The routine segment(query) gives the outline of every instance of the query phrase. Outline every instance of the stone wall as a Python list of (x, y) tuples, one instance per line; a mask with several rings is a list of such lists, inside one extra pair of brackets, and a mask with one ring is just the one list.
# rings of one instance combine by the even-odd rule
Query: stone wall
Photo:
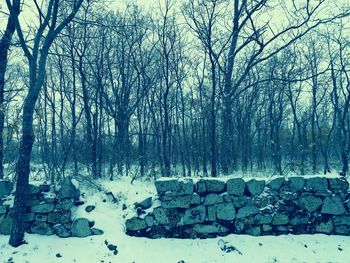
[[(60, 237), (84, 237), (96, 234), (102, 234), (102, 231), (93, 227), (93, 223), (84, 218), (78, 218), (72, 221), (72, 208), (81, 205), (85, 202), (80, 201), (80, 192), (72, 182), (71, 178), (67, 177), (63, 181), (59, 190), (55, 191), (50, 185), (44, 184), (39, 186), (29, 185), (29, 190), (27, 202), (27, 212), (25, 217), (26, 227), (26, 232), (43, 235), (51, 235), (55, 234)], [(9, 235), (11, 231), (12, 219), (12, 211), (11, 204), (14, 198), (13, 193), (13, 185), (11, 182), (2, 180), (0, 183), (0, 234)]]
[(155, 182), (160, 206), (154, 206), (146, 211), (141, 211), (138, 206), (138, 216), (126, 220), (126, 231), (128, 235), (156, 238), (162, 237), (195, 238), (215, 237), (232, 233), (239, 233), (257, 236), (264, 235), (315, 233), (350, 235), (350, 205), (349, 184), (345, 178), (331, 178), (315, 177), (311, 178), (291, 177), (287, 179), (280, 177), (269, 181), (253, 179), (246, 181), (240, 178), (233, 178), (225, 180), (217, 179), (200, 179), (195, 182), (191, 179), (162, 179)]

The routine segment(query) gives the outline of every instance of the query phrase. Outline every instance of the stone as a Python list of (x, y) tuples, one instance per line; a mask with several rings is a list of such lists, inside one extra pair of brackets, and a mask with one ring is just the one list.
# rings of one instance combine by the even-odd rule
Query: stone
[(95, 209), (97, 207), (94, 205), (88, 205), (85, 209), (85, 211), (89, 213)]
[(59, 191), (58, 192), (58, 197), (59, 199), (72, 198), (79, 198), (80, 196), (80, 192), (72, 182), (72, 177), (68, 176), (69, 177), (65, 177), (61, 183), (61, 187)]
[(195, 192), (192, 196), (190, 204), (193, 205), (199, 205), (201, 202), (201, 197), (196, 193)]
[(307, 191), (322, 192), (326, 192), (328, 189), (328, 184), (327, 179), (319, 177), (314, 177), (316, 178), (310, 178), (306, 179), (306, 183), (305, 188)]
[(337, 215), (341, 215), (345, 213), (346, 211), (344, 207), (343, 203), (340, 197), (338, 196), (333, 196), (331, 197), (326, 197), (322, 206), (321, 213), (326, 214)]
[(285, 191), (281, 191), (279, 194), (279, 195), (283, 200), (288, 201), (294, 200), (298, 198), (298, 194), (295, 192)]
[(320, 208), (322, 204), (322, 202), (321, 198), (311, 195), (304, 195), (299, 198), (299, 206), (304, 209), (311, 213), (312, 213), (318, 210), (319, 206)]
[(153, 210), (154, 219), (157, 220), (155, 221), (162, 225), (175, 225), (179, 222), (180, 218), (177, 209), (166, 209), (162, 207), (158, 207)]
[(194, 225), (193, 229), (196, 233), (205, 235), (216, 234), (224, 234), (229, 232), (229, 230), (225, 227), (219, 224), (215, 223), (209, 225), (205, 224), (198, 224)]
[(61, 238), (66, 238), (70, 236), (70, 232), (69, 231), (64, 225), (60, 224), (57, 224), (53, 226), (53, 230), (56, 235)]
[(252, 179), (253, 180), (249, 180), (246, 184), (248, 191), (252, 196), (261, 194), (263, 191), (265, 186), (265, 182), (264, 180), (260, 180)]
[(233, 199), (232, 198), (229, 194), (223, 194), (222, 197), (225, 203), (232, 203)]
[(264, 232), (268, 232), (272, 230), (272, 226), (268, 225), (264, 225), (263, 224), (262, 229)]
[(325, 222), (321, 222), (320, 224), (316, 225), (315, 231), (319, 233), (331, 234), (333, 232), (334, 228), (332, 221), (329, 221)]
[(205, 180), (203, 179), (201, 179), (197, 181), (195, 185), (195, 192), (199, 194), (204, 194), (206, 191), (206, 187)]
[(270, 224), (272, 221), (272, 216), (270, 215), (265, 215), (257, 214), (254, 218), (255, 223), (260, 225), (265, 224)]
[(54, 209), (54, 204), (52, 203), (42, 203), (31, 207), (31, 212), (36, 213), (49, 213), (53, 211)]
[(155, 182), (155, 186), (159, 196), (163, 195), (168, 192), (170, 192), (167, 194), (172, 194), (176, 196), (187, 195), (192, 195), (194, 191), (194, 187), (193, 180), (189, 178), (180, 179), (172, 178), (163, 178)]
[(252, 200), (249, 198), (245, 196), (234, 196), (233, 198), (233, 202), (235, 207), (240, 208), (249, 204), (253, 204)]
[(40, 189), (39, 186), (35, 185), (29, 184), (28, 189), (28, 195), (31, 196), (36, 195), (40, 193)]
[(284, 225), (288, 224), (289, 220), (289, 218), (287, 214), (281, 213), (277, 213), (273, 216), (272, 223), (274, 225)]
[(39, 191), (42, 192), (50, 192), (51, 188), (49, 184), (43, 184), (39, 186)]
[(172, 199), (173, 200), (166, 201), (162, 201), (161, 203), (162, 207), (167, 208), (189, 208), (191, 204), (192, 196), (190, 195), (186, 195), (188, 196), (178, 196)]
[(86, 218), (78, 218), (73, 221), (71, 227), (71, 233), (72, 237), (86, 237), (91, 235), (91, 232), (89, 222)]
[(45, 214), (37, 214), (35, 217), (35, 221), (46, 222), (48, 218), (49, 217)]
[(221, 193), (225, 191), (226, 187), (226, 183), (223, 181), (216, 179), (205, 179), (206, 191), (210, 193)]
[(6, 205), (0, 205), (0, 215), (5, 214), (8, 212), (8, 206)]
[(53, 235), (54, 233), (52, 229), (49, 224), (45, 223), (47, 222), (34, 221), (34, 222), (30, 228), (30, 232), (35, 234), (44, 235)]
[(34, 213), (28, 212), (30, 213), (26, 213), (26, 215), (24, 217), (24, 221), (27, 222), (31, 222), (35, 220), (35, 213)]
[(260, 226), (254, 226), (247, 228), (245, 231), (246, 234), (254, 236), (258, 236), (261, 235), (261, 230)]
[(146, 221), (138, 217), (134, 217), (132, 218), (127, 220), (126, 223), (126, 229), (129, 231), (137, 231), (142, 230), (147, 228)]
[(8, 196), (11, 192), (13, 188), (13, 183), (7, 180), (0, 180), (0, 199)]
[(68, 199), (60, 199), (57, 205), (56, 204), (56, 209), (69, 210), (74, 206), (74, 202), (72, 200)]
[(221, 196), (217, 194), (212, 193), (208, 194), (205, 198), (204, 205), (210, 205), (222, 203), (224, 202), (222, 196)]
[(139, 208), (143, 209), (147, 209), (151, 207), (153, 202), (152, 201), (152, 197), (149, 197), (140, 202), (136, 202), (135, 204), (135, 208), (141, 207)]
[(207, 206), (207, 220), (210, 221), (216, 221), (217, 219), (217, 206), (213, 205), (215, 206)]
[(237, 215), (237, 219), (242, 218), (257, 214), (259, 213), (259, 209), (254, 205), (249, 205), (245, 206), (239, 209)]
[(186, 210), (182, 218), (182, 225), (189, 225), (193, 224), (202, 223), (205, 221), (206, 215), (206, 210), (205, 206), (201, 205), (187, 210)]
[(303, 216), (300, 215), (296, 216), (290, 219), (289, 223), (292, 225), (304, 225), (308, 224), (310, 219), (309, 216)]
[(330, 191), (334, 192), (332, 193), (337, 193), (342, 191), (346, 192), (349, 188), (349, 184), (347, 180), (345, 178), (341, 177), (342, 178), (328, 178), (328, 182)]
[(48, 223), (53, 224), (61, 223), (62, 224), (71, 222), (71, 212), (70, 210), (66, 210), (64, 211), (59, 211), (53, 212), (48, 214)]
[(91, 231), (93, 235), (103, 235), (104, 233), (104, 231), (100, 229), (96, 228), (91, 228)]
[(220, 220), (232, 221), (236, 216), (236, 212), (234, 207), (232, 203), (223, 203), (217, 205), (217, 218)]
[(305, 183), (305, 179), (302, 177), (289, 177), (287, 183), (289, 190), (295, 192), (300, 190), (304, 187)]
[(343, 215), (345, 216), (338, 216), (333, 218), (334, 225), (346, 225), (350, 226), (350, 216), (346, 215), (348, 216)]
[(146, 225), (149, 227), (153, 227), (151, 226), (155, 225), (154, 219), (152, 215), (148, 215), (144, 218)]
[(349, 235), (350, 233), (350, 228), (349, 226), (341, 225), (339, 226), (335, 226), (335, 232), (336, 234), (345, 235)]
[(267, 183), (267, 187), (273, 190), (277, 190), (276, 191), (280, 189), (285, 181), (286, 180), (282, 177), (277, 177), (279, 178), (276, 178)]
[(12, 218), (7, 214), (0, 222), (0, 234), (5, 235), (10, 235), (11, 231), (12, 223)]
[(245, 181), (241, 178), (232, 178), (227, 181), (227, 193), (231, 195), (238, 196), (242, 196), (245, 190)]

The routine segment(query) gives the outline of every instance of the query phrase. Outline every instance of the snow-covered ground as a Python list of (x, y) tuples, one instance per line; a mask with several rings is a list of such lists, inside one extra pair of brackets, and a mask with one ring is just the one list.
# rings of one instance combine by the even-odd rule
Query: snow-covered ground
[[(95, 221), (96, 227), (104, 230), (104, 234), (100, 236), (94, 236), (86, 238), (75, 238), (61, 239), (55, 236), (42, 236), (30, 234), (25, 234), (27, 243), (18, 248), (13, 248), (8, 245), (8, 236), (0, 236), (0, 262), (13, 262), (17, 263), (28, 262), (34, 263), (71, 262), (93, 263), (97, 262), (140, 263), (205, 263), (222, 262), (235, 263), (242, 262), (246, 263), (275, 262), (333, 262), (350, 263), (350, 237), (338, 236), (329, 236), (320, 234), (314, 235), (293, 235), (256, 237), (244, 235), (231, 235), (217, 238), (200, 240), (178, 239), (153, 239), (131, 237), (124, 234), (124, 226), (125, 218), (133, 214), (133, 203), (151, 195), (155, 191), (153, 183), (136, 181), (130, 186), (130, 178), (124, 178), (114, 182), (104, 181), (98, 182), (105, 188), (112, 191), (119, 202), (115, 205), (103, 194), (97, 191), (89, 190), (85, 191), (86, 204), (77, 209), (76, 216), (83, 216)], [(223, 242), (237, 250), (227, 253), (221, 249)], [(106, 244), (112, 244), (117, 246), (118, 252), (116, 256), (108, 249)], [(96, 209), (89, 213), (85, 212), (86, 205), (96, 205)], [(127, 210), (122, 210), (123, 204), (127, 206)]]

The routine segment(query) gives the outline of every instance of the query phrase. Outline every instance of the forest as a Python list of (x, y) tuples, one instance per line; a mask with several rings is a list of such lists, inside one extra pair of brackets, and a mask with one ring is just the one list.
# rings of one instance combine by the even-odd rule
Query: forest
[(68, 176), (84, 175), (94, 179), (106, 179), (112, 181), (123, 176), (131, 176), (132, 182), (139, 178), (218, 176), (263, 172), (272, 175), (296, 175), (338, 173), (345, 177), (349, 172), (350, 134), (350, 33), (349, 23), (350, 5), (349, 1), (311, 0), (185, 0), (181, 1), (167, 0), (155, 2), (147, 9), (136, 1), (124, 2), (120, 8), (118, 1), (98, 0), (7, 0), (0, 3), (0, 179), (9, 179), (16, 182), (10, 243), (14, 248), (24, 243), (26, 203), (30, 180), (38, 169), (43, 173), (46, 181), (54, 185)]

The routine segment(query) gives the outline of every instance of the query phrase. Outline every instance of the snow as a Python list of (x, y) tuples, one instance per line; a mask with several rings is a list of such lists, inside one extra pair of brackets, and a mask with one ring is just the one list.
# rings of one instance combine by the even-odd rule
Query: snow
[[(25, 238), (28, 243), (17, 248), (13, 248), (7, 244), (9, 236), (0, 236), (0, 262), (13, 262), (17, 263), (32, 262), (83, 262), (154, 263), (174, 262), (197, 263), (209, 263), (218, 262), (222, 263), (279, 262), (321, 262), (344, 263), (349, 262), (350, 252), (350, 237), (338, 236), (329, 236), (321, 234), (313, 235), (289, 235), (256, 237), (245, 235), (236, 235), (207, 239), (154, 239), (140, 238), (127, 236), (124, 232), (124, 226), (125, 218), (134, 214), (133, 204), (155, 193), (154, 183), (148, 181), (144, 182), (136, 181), (130, 186), (130, 178), (124, 177), (115, 182), (105, 181), (98, 182), (117, 197), (119, 203), (113, 203), (107, 199), (106, 195), (95, 190), (89, 189), (82, 190), (86, 203), (75, 210), (75, 217), (84, 217), (95, 221), (95, 227), (102, 229), (105, 233), (101, 236), (94, 236), (86, 238), (75, 238), (61, 239), (55, 236), (42, 236), (31, 234), (26, 234)], [(110, 244), (117, 245), (118, 254), (114, 255), (107, 247), (105, 240)], [(95, 209), (88, 214), (85, 210), (86, 205), (96, 205)], [(222, 250), (224, 243), (226, 247), (234, 247), (231, 252)], [(127, 206), (127, 210), (122, 210), (123, 203)], [(57, 257), (58, 253), (61, 257)]]

